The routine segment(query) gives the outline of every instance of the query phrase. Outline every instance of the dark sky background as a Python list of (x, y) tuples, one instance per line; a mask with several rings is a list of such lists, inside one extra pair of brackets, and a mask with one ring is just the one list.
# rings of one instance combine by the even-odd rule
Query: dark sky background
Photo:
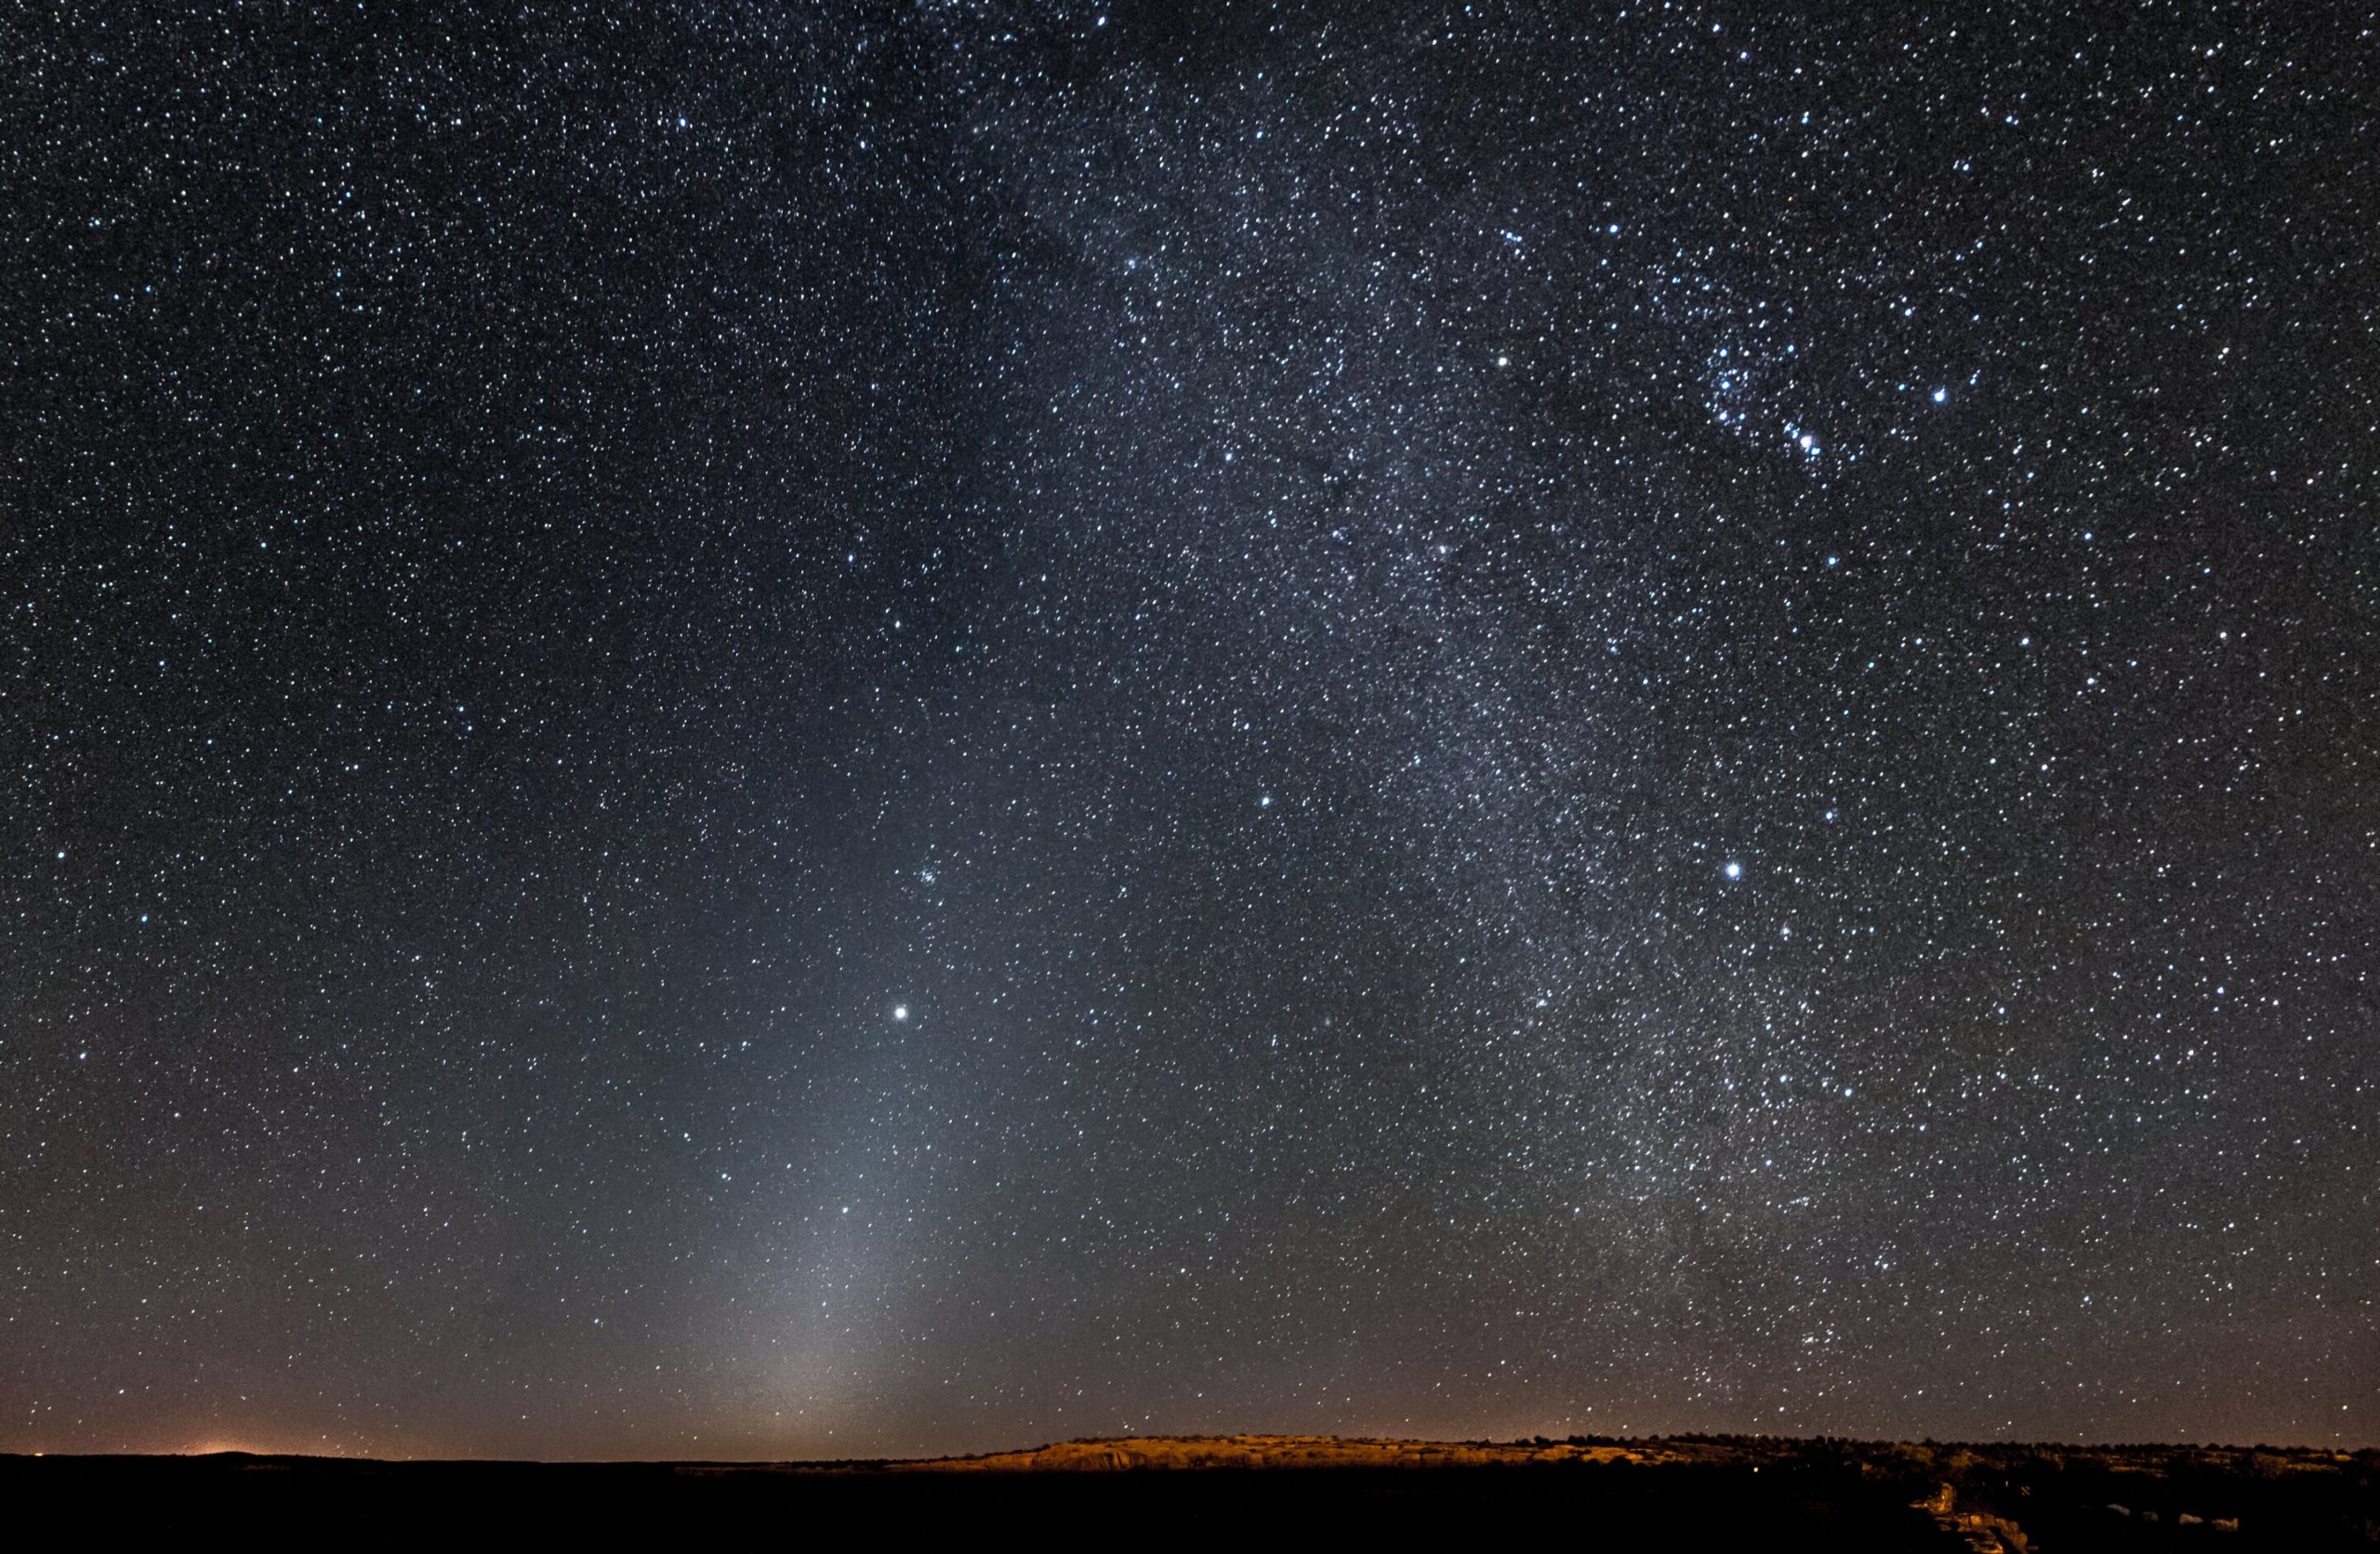
[(1180, 6), (695, 6), (37, 7), (0, 26), (0, 1448), (772, 1456), (975, 1449), (1130, 1429), (1482, 1434), (1686, 1429), (1973, 1437), (2380, 1441), (2380, 34), (2368, 7), (1946, 6), (1812, 25), (1760, 5)]

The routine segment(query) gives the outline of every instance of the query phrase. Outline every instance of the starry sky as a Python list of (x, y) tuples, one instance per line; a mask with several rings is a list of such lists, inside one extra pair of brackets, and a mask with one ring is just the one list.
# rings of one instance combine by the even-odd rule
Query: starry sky
[(2380, 1441), (2380, 14), (2364, 6), (1950, 5), (1821, 20), (1733, 4), (520, 6), (497, 14), (367, 4), (62, 6), (0, 24), (13, 90), (0, 104), (0, 1448), (771, 1457), (972, 1450), (1127, 1430), (1456, 1435), (1686, 1430), (2076, 1440)]

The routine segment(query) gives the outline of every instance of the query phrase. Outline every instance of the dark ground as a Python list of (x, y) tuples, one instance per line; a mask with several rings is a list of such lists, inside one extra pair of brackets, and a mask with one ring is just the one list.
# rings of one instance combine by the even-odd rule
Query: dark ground
[(2034, 1550), (2322, 1550), (2380, 1547), (2373, 1463), (2313, 1454), (2204, 1453), (2188, 1448), (2062, 1450), (1764, 1443), (1740, 1450), (1708, 1443), (1715, 1460), (1654, 1465), (1084, 1472), (946, 1473), (860, 1465), (395, 1463), (230, 1454), (199, 1457), (0, 1457), (0, 1497), (17, 1513), (72, 1513), (87, 1534), (235, 1528), (245, 1537), (365, 1542), (456, 1533), (550, 1536), (571, 1533), (791, 1536), (1013, 1536), (1171, 1541), (1382, 1534), (1488, 1545), (1553, 1535), (1584, 1548), (1948, 1549), (1976, 1547), (1910, 1501), (1946, 1481), (1963, 1485), (1956, 1504), (2013, 1521)]
[(1686, 1535), (1711, 1547), (1952, 1549), (1923, 1515), (1834, 1475), (1777, 1480), (1740, 1469), (1314, 1469), (949, 1475), (869, 1470), (714, 1469), (665, 1465), (403, 1464), (216, 1456), (201, 1458), (18, 1458), (0, 1466), (0, 1492), (10, 1505), (92, 1508), (101, 1528), (162, 1514), (188, 1523), (340, 1540), (358, 1534), (407, 1535), (448, 1527), (483, 1534), (702, 1527), (705, 1536), (856, 1529), (899, 1538), (942, 1535), (1094, 1539), (1224, 1540), (1266, 1535), (1383, 1534), (1493, 1543), (1559, 1520), (1591, 1546), (1635, 1547)]

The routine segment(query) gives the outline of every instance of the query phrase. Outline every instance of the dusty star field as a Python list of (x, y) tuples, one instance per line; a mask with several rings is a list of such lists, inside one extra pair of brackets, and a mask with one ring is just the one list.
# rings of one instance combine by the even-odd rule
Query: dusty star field
[(60, 5), (0, 23), (0, 1451), (258, 1447), (404, 1454), (776, 1456), (975, 1450), (1123, 1430), (1487, 1434), (1699, 1430), (2066, 1440), (2380, 1441), (2380, 15), (2365, 5), (1955, 5), (1818, 20), (1738, 5), (535, 5), (483, 13), (367, 5)]

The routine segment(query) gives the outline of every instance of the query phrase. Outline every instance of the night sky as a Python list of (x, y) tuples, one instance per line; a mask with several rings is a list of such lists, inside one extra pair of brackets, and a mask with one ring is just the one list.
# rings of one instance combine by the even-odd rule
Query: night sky
[(0, 22), (0, 1449), (776, 1456), (970, 1450), (1130, 1430), (1471, 1435), (1660, 1430), (2372, 1443), (2380, 1425), (2380, 14), (2364, 6), (1950, 5), (1813, 23), (1762, 6), (590, 5), (471, 16), (366, 6), (65, 6)]

